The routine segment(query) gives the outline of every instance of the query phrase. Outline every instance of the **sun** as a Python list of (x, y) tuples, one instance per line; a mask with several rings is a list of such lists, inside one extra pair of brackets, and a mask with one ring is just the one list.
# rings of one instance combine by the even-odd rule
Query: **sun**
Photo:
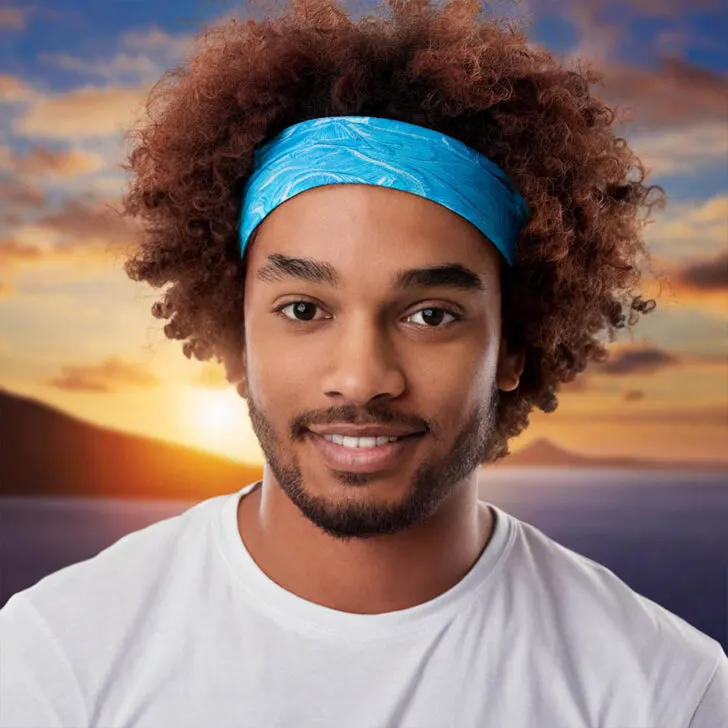
[(237, 419), (237, 414), (234, 401), (229, 398), (224, 399), (209, 394), (207, 399), (200, 403), (198, 411), (198, 422), (203, 431), (212, 434), (220, 435), (230, 430), (230, 428), (234, 427)]
[(177, 391), (174, 398), (175, 426), (180, 434), (180, 439), (186, 444), (194, 448), (201, 449), (229, 458), (257, 466), (263, 463), (264, 457), (252, 427), (246, 401), (232, 388), (215, 388), (189, 385)]
[(192, 436), (195, 442), (201, 446), (221, 451), (229, 450), (230, 445), (236, 444), (239, 450), (242, 430), (246, 428), (246, 410), (239, 397), (230, 391), (218, 391), (196, 388), (190, 395), (187, 408), (187, 417), (193, 431)]

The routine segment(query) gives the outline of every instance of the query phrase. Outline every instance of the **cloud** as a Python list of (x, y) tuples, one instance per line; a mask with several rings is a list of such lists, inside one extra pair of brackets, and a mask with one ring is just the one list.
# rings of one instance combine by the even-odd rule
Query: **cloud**
[(692, 201), (669, 202), (664, 211), (647, 226), (644, 234), (645, 240), (655, 257), (670, 259), (674, 262), (685, 258), (685, 251), (698, 249), (705, 255), (718, 254), (725, 249), (728, 238), (728, 194), (720, 194), (706, 200)]
[[(722, 374), (727, 361), (724, 355), (717, 353), (698, 353), (687, 351), (672, 351), (650, 344), (628, 345), (623, 344), (609, 346), (609, 358), (604, 362), (591, 364), (589, 370), (592, 377), (617, 376), (654, 374), (671, 367), (680, 367), (684, 369), (701, 370), (704, 374), (710, 372)], [(596, 382), (590, 382), (589, 389), (596, 387)]]
[(45, 381), (55, 388), (66, 390), (108, 394), (120, 390), (134, 387), (141, 388), (149, 388), (157, 385), (160, 381), (145, 366), (135, 363), (126, 362), (117, 357), (109, 357), (98, 364), (86, 365), (69, 365), (62, 367), (61, 373)]
[(65, 93), (41, 97), (34, 101), (26, 111), (13, 120), (13, 129), (17, 134), (32, 138), (58, 139), (66, 141), (101, 137), (119, 134), (129, 129), (141, 116), (148, 91), (147, 86), (127, 86), (113, 85), (105, 87), (84, 87)]
[(605, 65), (623, 33), (621, 27), (607, 24), (598, 19), (598, 3), (574, 2), (568, 10), (568, 18), (575, 26), (579, 39), (575, 47), (570, 50), (568, 56), (574, 59), (586, 59), (601, 66)]
[(91, 199), (69, 199), (59, 211), (48, 214), (35, 221), (34, 226), (46, 229), (62, 242), (65, 246), (78, 247), (98, 246), (106, 249), (110, 246), (122, 246), (130, 242), (135, 230), (135, 225), (109, 206)]
[[(703, 9), (707, 11), (714, 8), (720, 12), (721, 6), (719, 0), (692, 0), (688, 7), (684, 0), (572, 0), (568, 5), (579, 6), (584, 6), (590, 9), (597, 20), (602, 22), (603, 18), (598, 17), (598, 11), (606, 9), (614, 10), (616, 18), (623, 18), (625, 13), (631, 16), (641, 16), (651, 18), (670, 18), (684, 14), (687, 9)], [(545, 7), (553, 7), (549, 0)]]
[(686, 264), (678, 273), (677, 279), (678, 283), (692, 289), (712, 291), (728, 291), (728, 251), (714, 258)]
[(599, 410), (614, 408), (616, 399), (628, 402), (637, 402), (649, 397), (653, 402), (672, 398), (672, 389), (677, 381), (691, 381), (691, 401), (695, 403), (706, 394), (703, 389), (725, 381), (728, 354), (712, 348), (671, 350), (652, 343), (638, 344), (611, 344), (608, 349), (609, 357), (604, 363), (591, 362), (585, 373), (580, 374), (573, 383), (563, 384), (560, 391), (564, 402), (579, 402), (578, 409)]
[(44, 195), (41, 189), (24, 181), (17, 178), (6, 175), (0, 175), (0, 205), (16, 212), (22, 209), (35, 208), (43, 203), (45, 199)]
[(99, 58), (82, 57), (66, 53), (39, 54), (39, 61), (70, 72), (104, 78), (113, 83), (117, 83), (124, 79), (134, 78), (139, 83), (151, 84), (159, 78), (165, 70), (177, 66), (193, 47), (194, 35), (173, 36), (154, 27), (141, 30), (129, 31), (121, 35), (119, 42), (119, 50), (110, 56)]
[(59, 209), (48, 211), (31, 221), (19, 221), (4, 237), (0, 237), (0, 270), (34, 269), (61, 266), (72, 267), (74, 276), (80, 279), (96, 274), (100, 270), (120, 268), (122, 258), (136, 239), (136, 224), (120, 214), (110, 206), (91, 198), (71, 199), (66, 200)]
[(105, 166), (105, 161), (100, 155), (88, 152), (81, 149), (56, 150), (43, 146), (37, 145), (32, 147), (25, 153), (19, 153), (9, 149), (1, 165), (21, 175), (38, 176), (73, 177), (97, 171)]
[(159, 73), (159, 68), (149, 57), (138, 54), (132, 55), (125, 53), (119, 53), (108, 59), (95, 59), (83, 58), (66, 54), (41, 54), (39, 60), (64, 70), (111, 79), (115, 79), (126, 74), (131, 74), (145, 78)]
[(14, 293), (14, 288), (9, 284), (0, 281), (0, 298), (8, 297)]
[(127, 31), (122, 36), (122, 44), (129, 49), (137, 50), (149, 53), (160, 52), (166, 56), (179, 58), (190, 52), (195, 38), (194, 34), (172, 35), (156, 27), (152, 26), (147, 28)]
[[(638, 123), (651, 128), (689, 125), (702, 121), (723, 122), (728, 112), (728, 76), (692, 62), (686, 57), (686, 50), (701, 46), (703, 39), (696, 37), (692, 15), (699, 10), (704, 11), (708, 22), (712, 13), (722, 23), (722, 8), (718, 0), (695, 0), (688, 4), (681, 0), (567, 0), (556, 5), (538, 0), (536, 12), (540, 15), (555, 16), (573, 22), (577, 38), (575, 45), (565, 55), (566, 61), (595, 66), (605, 77), (604, 93), (611, 105), (621, 106), (618, 119), (633, 117)], [(646, 61), (641, 65), (618, 60), (638, 56)], [(644, 22), (648, 18), (660, 21)]]
[(610, 357), (607, 361), (596, 367), (603, 373), (615, 375), (651, 374), (664, 368), (678, 363), (679, 359), (675, 355), (657, 347), (647, 346), (638, 346), (614, 349), (610, 351)]
[(0, 73), (0, 98), (2, 103), (9, 104), (23, 103), (31, 100), (35, 98), (37, 94), (27, 83), (20, 79), (9, 74)]
[(674, 175), (687, 172), (695, 172), (708, 166), (723, 165), (728, 157), (728, 127), (724, 121), (697, 123), (689, 127), (660, 131), (629, 138), (630, 146), (641, 159), (652, 175)]
[(8, 238), (0, 238), (0, 264), (5, 271), (17, 265), (31, 263), (42, 258), (43, 252), (40, 248), (20, 244), (15, 240)]
[(7, 8), (0, 8), (0, 29), (15, 30), (23, 30), (25, 27), (25, 16), (22, 9), (15, 7), (9, 7)]
[(605, 69), (605, 81), (604, 90), (606, 95), (623, 107), (631, 107), (634, 119), (643, 127), (663, 127), (691, 125), (701, 122), (725, 123), (728, 112), (728, 76), (711, 70), (677, 57), (661, 57), (654, 68), (643, 68), (622, 64), (614, 64)]
[(677, 306), (681, 309), (694, 309), (722, 319), (728, 318), (728, 251), (687, 260), (653, 260), (659, 271), (659, 279), (647, 279), (645, 289), (645, 296), (657, 298), (658, 307), (673, 307)]

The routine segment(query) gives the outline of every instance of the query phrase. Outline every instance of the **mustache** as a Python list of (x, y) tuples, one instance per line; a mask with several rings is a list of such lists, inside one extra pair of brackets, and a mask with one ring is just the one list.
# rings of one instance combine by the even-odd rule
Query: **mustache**
[(291, 425), (292, 435), (298, 437), (304, 434), (310, 427), (319, 425), (344, 424), (355, 426), (378, 425), (392, 425), (419, 430), (429, 431), (429, 424), (421, 418), (404, 413), (380, 409), (375, 410), (369, 409), (364, 412), (355, 407), (343, 406), (332, 409), (296, 417)]

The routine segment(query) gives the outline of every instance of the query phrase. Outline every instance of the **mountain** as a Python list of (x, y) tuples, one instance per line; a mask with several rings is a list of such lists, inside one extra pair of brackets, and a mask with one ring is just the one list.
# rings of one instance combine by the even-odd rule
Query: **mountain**
[(262, 467), (247, 465), (179, 445), (128, 434), (87, 423), (42, 403), (0, 390), (0, 496), (93, 496), (144, 499), (172, 499), (199, 500), (234, 491), (262, 477)]
[(547, 439), (538, 439), (521, 450), (513, 453), (502, 460), (486, 467), (557, 467), (590, 468), (659, 469), (716, 470), (728, 470), (728, 463), (692, 461), (682, 461), (672, 462), (622, 457), (596, 457), (582, 455), (559, 447)]
[[(93, 496), (140, 499), (170, 499), (199, 500), (234, 491), (262, 477), (262, 467), (246, 464), (190, 448), (102, 427), (85, 422), (50, 406), (0, 389), (0, 496)], [(549, 441), (541, 439), (486, 468), (533, 467), (657, 468), (702, 470), (728, 469), (728, 465), (689, 462), (667, 463), (625, 458), (586, 457), (558, 447)]]

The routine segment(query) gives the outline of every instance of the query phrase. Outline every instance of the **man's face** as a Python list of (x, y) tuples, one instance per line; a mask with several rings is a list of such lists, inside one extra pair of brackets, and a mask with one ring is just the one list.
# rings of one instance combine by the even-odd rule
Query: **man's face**
[[(246, 392), (252, 425), (273, 475), (285, 493), (307, 519), (335, 538), (364, 538), (401, 531), (428, 519), (481, 463), (493, 434), (498, 387), (507, 388), (513, 377), (513, 364), (500, 350), (499, 253), (472, 225), (451, 211), (431, 201), (400, 191), (364, 185), (336, 185), (310, 189), (279, 206), (260, 224), (255, 242), (248, 247), (244, 312)], [(321, 447), (346, 451), (312, 431), (337, 425), (386, 425), (419, 432), (389, 446), (393, 454), (366, 467), (331, 461)], [(412, 275), (397, 285), (403, 271), (459, 265), (450, 275)], [(315, 271), (329, 270), (336, 281), (302, 278), (303, 265), (285, 258), (305, 259)]]

